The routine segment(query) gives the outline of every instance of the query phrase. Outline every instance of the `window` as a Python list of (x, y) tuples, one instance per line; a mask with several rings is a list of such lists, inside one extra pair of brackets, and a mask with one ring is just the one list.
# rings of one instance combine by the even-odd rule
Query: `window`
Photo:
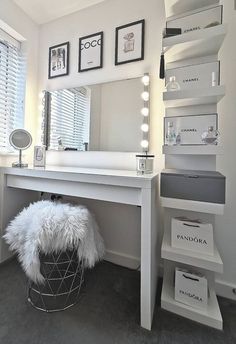
[(50, 115), (50, 140), (49, 149), (60, 149), (60, 144), (64, 149), (69, 148), (79, 150), (87, 150), (89, 142), (90, 120), (90, 106), (91, 92), (89, 88), (85, 87), (78, 87), (80, 88), (66, 89), (50, 92)]
[(4, 32), (0, 30), (0, 152), (9, 152), (13, 150), (9, 143), (9, 136), (12, 131), (17, 128), (22, 128), (24, 124), (24, 107), (25, 85), (25, 60), (21, 51), (21, 46), (19, 42), (15, 40)]

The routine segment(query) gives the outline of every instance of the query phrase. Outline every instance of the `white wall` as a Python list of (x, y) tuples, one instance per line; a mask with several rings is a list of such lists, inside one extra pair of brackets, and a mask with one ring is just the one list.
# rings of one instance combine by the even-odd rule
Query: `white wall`
[(103, 84), (101, 90), (101, 128), (100, 145), (99, 150), (106, 151), (133, 152), (140, 151), (140, 143), (142, 139), (142, 131), (140, 130), (142, 122), (142, 116), (140, 115), (140, 111), (143, 106), (143, 102), (141, 98), (141, 94), (143, 91), (143, 87), (140, 79), (139, 79), (122, 80), (124, 81)]
[(27, 61), (26, 89), (25, 106), (25, 123), (26, 129), (30, 131), (35, 139), (36, 129), (35, 124), (37, 120), (38, 112), (38, 78), (37, 80), (38, 72), (38, 55), (39, 33), (39, 28), (19, 7), (15, 5), (13, 1), (5, 0), (0, 0), (0, 19), (3, 21), (13, 29), (27, 40), (23, 44), (23, 48), (26, 53)]
[[(109, 0), (100, 4), (81, 11), (44, 25), (40, 29), (39, 89), (55, 90), (61, 88), (65, 88), (137, 77), (146, 72), (151, 73), (151, 125), (152, 129), (151, 136), (151, 149), (157, 156), (156, 167), (161, 169), (163, 165), (163, 159), (161, 154), (163, 105), (161, 92), (163, 87), (163, 82), (158, 79), (159, 70), (159, 59), (161, 48), (162, 29), (164, 25), (164, 2), (153, 0)], [(117, 259), (123, 259), (134, 266), (138, 265), (137, 260), (140, 255), (140, 242), (138, 233), (140, 233), (140, 209), (136, 207), (118, 206), (114, 204), (101, 203), (83, 200), (96, 214), (106, 242), (107, 250), (119, 253)], [(146, 29), (145, 60), (120, 66), (114, 66), (115, 42), (115, 28), (120, 25), (126, 24), (143, 18), (146, 19)], [(117, 153), (74, 152), (56, 153), (49, 152), (47, 159), (48, 163), (97, 166), (120, 168), (135, 168), (135, 155), (128, 153), (121, 154)], [(104, 31), (104, 68), (90, 72), (78, 73), (78, 41), (79, 37), (94, 33), (99, 31)], [(47, 76), (48, 64), (48, 47), (66, 41), (70, 41), (71, 46), (70, 55), (70, 72), (69, 76), (48, 80)], [(110, 253), (110, 258), (115, 257)]]

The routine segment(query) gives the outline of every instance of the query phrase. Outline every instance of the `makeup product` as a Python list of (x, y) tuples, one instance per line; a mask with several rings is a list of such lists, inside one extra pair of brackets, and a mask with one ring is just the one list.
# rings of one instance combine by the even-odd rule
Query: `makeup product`
[(163, 31), (163, 37), (165, 38), (174, 36), (179, 35), (183, 32), (182, 31), (181, 28), (165, 28)]

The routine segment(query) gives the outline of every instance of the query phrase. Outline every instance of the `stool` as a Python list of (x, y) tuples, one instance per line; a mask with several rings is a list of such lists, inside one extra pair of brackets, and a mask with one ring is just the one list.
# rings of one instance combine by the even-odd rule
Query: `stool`
[(45, 279), (45, 284), (40, 284), (29, 281), (28, 290), (28, 300), (34, 308), (46, 312), (55, 312), (64, 310), (69, 308), (77, 303), (82, 283), (83, 283), (84, 268), (83, 261), (79, 261), (77, 254), (77, 249), (73, 249), (75, 250), (57, 253), (55, 252), (48, 254), (40, 254), (40, 271)]

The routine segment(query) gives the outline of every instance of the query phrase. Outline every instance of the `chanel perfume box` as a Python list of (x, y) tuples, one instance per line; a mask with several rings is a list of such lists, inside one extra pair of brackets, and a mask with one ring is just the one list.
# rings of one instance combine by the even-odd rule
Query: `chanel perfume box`
[(192, 307), (202, 309), (206, 309), (208, 305), (208, 283), (207, 278), (203, 275), (199, 273), (181, 269), (176, 267), (175, 272), (175, 300), (181, 303), (186, 304)]
[(183, 34), (186, 33), (195, 31), (222, 24), (223, 10), (223, 6), (221, 5), (205, 9), (202, 9), (198, 11), (194, 11), (194, 13), (179, 17), (175, 19), (171, 19), (167, 21), (166, 26), (168, 28), (181, 28)]
[(220, 204), (225, 204), (225, 182), (226, 178), (221, 173), (213, 171), (180, 170), (174, 169), (166, 169), (161, 172), (161, 197), (180, 199), (213, 203)]
[(193, 220), (183, 217), (176, 218), (172, 218), (171, 223), (171, 246), (177, 248), (202, 253), (213, 256), (214, 254), (213, 226), (209, 223), (204, 223), (199, 220)]
[(214, 130), (218, 130), (218, 114), (203, 114), (201, 115), (188, 115), (182, 116), (164, 117), (164, 144), (168, 146), (168, 123), (172, 122), (172, 127), (179, 145), (206, 145), (202, 140), (202, 133), (207, 132), (209, 127), (213, 127)]
[(165, 73), (166, 83), (168, 83), (171, 77), (175, 77), (176, 81), (179, 85), (181, 90), (191, 89), (204, 88), (208, 88), (216, 86), (220, 84), (220, 61), (206, 63), (200, 64), (190, 65), (178, 68), (171, 69), (167, 69)]

